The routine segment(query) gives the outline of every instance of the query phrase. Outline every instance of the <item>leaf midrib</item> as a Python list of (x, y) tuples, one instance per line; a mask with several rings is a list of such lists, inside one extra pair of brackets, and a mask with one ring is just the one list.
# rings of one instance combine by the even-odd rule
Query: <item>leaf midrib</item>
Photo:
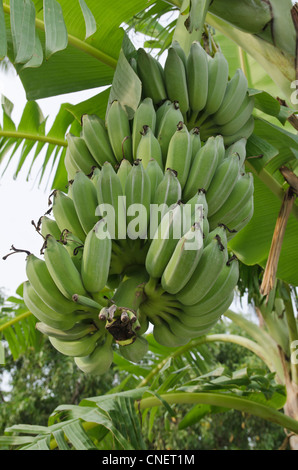
[[(85, 53), (95, 58), (106, 65), (115, 70), (117, 65), (117, 60), (99, 49), (94, 47), (82, 40), (73, 35), (68, 34), (68, 44)], [(45, 32), (45, 26), (44, 21), (38, 18), (35, 18), (35, 22), (36, 28), (44, 32)], [(10, 6), (3, 1), (3, 7), (4, 13), (10, 15)]]

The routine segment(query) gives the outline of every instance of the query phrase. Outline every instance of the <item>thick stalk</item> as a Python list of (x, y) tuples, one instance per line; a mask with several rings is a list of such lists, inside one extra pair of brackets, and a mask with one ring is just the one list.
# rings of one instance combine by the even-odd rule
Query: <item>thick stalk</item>
[(276, 371), (278, 381), (283, 384), (285, 383), (284, 371), (277, 345), (275, 341), (271, 338), (269, 334), (259, 328), (259, 327), (243, 317), (243, 316), (232, 311), (229, 310), (223, 314), (242, 328), (261, 346), (262, 346), (267, 358), (267, 364), (271, 364), (270, 369)]
[(243, 337), (239, 335), (221, 334), (212, 334), (207, 336), (203, 336), (197, 339), (194, 339), (184, 346), (178, 348), (168, 356), (158, 363), (145, 378), (141, 381), (137, 387), (138, 388), (144, 387), (150, 383), (151, 379), (153, 379), (170, 359), (181, 356), (187, 352), (192, 350), (197, 347), (203, 344), (211, 343), (216, 342), (224, 342), (236, 344), (245, 348), (249, 350), (258, 356), (268, 367), (271, 371), (272, 364), (268, 361), (268, 357), (266, 357), (266, 353), (264, 349), (254, 341)]
[(187, 404), (189, 405), (204, 404), (228, 408), (236, 410), (253, 415), (277, 424), (295, 433), (298, 433), (298, 421), (289, 417), (278, 411), (267, 406), (239, 397), (210, 392), (205, 393), (203, 392), (196, 393), (184, 392), (178, 392), (174, 393), (169, 393), (161, 395), (161, 400), (156, 397), (152, 397), (144, 398), (137, 402), (135, 406), (140, 411), (150, 408), (163, 405), (162, 399), (170, 405)]

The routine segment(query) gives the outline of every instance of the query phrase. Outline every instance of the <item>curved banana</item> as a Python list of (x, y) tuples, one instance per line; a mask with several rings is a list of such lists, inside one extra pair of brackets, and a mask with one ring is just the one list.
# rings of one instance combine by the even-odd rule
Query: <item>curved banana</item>
[(191, 162), (193, 162), (194, 159), (199, 150), (201, 149), (202, 145), (200, 133), (200, 129), (198, 127), (194, 127), (189, 131), (191, 142), (192, 154), (191, 158)]
[(215, 53), (213, 58), (209, 56), (208, 59), (208, 89), (206, 105), (202, 111), (197, 122), (199, 126), (205, 121), (207, 117), (216, 113), (219, 109), (223, 101), (227, 86), (228, 82), (229, 66), (227, 61), (225, 57), (222, 52), (219, 51)]
[(33, 254), (29, 254), (26, 260), (26, 274), (31, 286), (44, 303), (51, 309), (58, 313), (62, 314), (66, 316), (78, 309), (77, 308), (72, 301), (65, 297), (58, 288), (52, 278), (44, 260), (37, 257)]
[(134, 363), (137, 363), (142, 360), (146, 353), (147, 353), (149, 346), (148, 341), (144, 337), (137, 335), (134, 342), (128, 345), (123, 346), (119, 345), (119, 351), (122, 356), (126, 359)]
[(199, 263), (191, 278), (186, 285), (176, 296), (179, 301), (185, 305), (193, 305), (199, 302), (208, 292), (214, 284), (225, 262), (227, 262), (227, 251), (221, 242), (220, 237), (216, 236), (212, 241), (205, 246)]
[(183, 200), (189, 200), (197, 193), (198, 189), (203, 189), (206, 191), (208, 190), (212, 179), (216, 171), (218, 165), (219, 159), (218, 148), (217, 143), (214, 137), (210, 137), (205, 144), (197, 153), (191, 165), (186, 183), (183, 189)]
[(61, 234), (61, 230), (60, 230), (56, 221), (45, 215), (40, 218), (41, 230), (41, 234), (45, 237), (49, 234), (53, 235), (56, 239), (60, 239)]
[(230, 295), (234, 290), (237, 284), (239, 277), (239, 263), (236, 257), (231, 257), (225, 264), (218, 277), (217, 280), (213, 286), (209, 291), (201, 300), (198, 304), (188, 307), (182, 307), (187, 315), (192, 316), (193, 312), (195, 312), (195, 316), (204, 316), (212, 312), (220, 306)]
[(160, 145), (158, 140), (154, 133), (150, 127), (144, 124), (141, 134), (141, 138), (138, 145), (136, 153), (136, 159), (141, 160), (144, 168), (146, 169), (148, 164), (151, 159), (155, 159), (159, 165), (162, 170), (163, 168), (163, 164), (162, 153)]
[(96, 161), (92, 156), (86, 144), (85, 140), (81, 137), (75, 136), (70, 133), (66, 135), (68, 145), (67, 149), (68, 157), (73, 166), (77, 167), (80, 170), (89, 175), (92, 171), (92, 168), (98, 166)]
[(242, 103), (247, 93), (248, 89), (248, 84), (247, 79), (242, 69), (238, 68), (233, 76), (229, 81), (227, 85), (225, 94), (219, 110), (215, 113), (213, 117), (213, 121), (218, 125), (223, 125), (228, 122), (232, 120), (236, 115), (239, 110)]
[(208, 205), (208, 216), (209, 218), (219, 210), (228, 198), (232, 191), (240, 174), (239, 159), (238, 154), (233, 154), (229, 157), (224, 159), (222, 163), (218, 166), (212, 179), (209, 187), (206, 193), (206, 197)]
[(107, 161), (113, 165), (117, 165), (117, 161), (114, 155), (110, 142), (105, 124), (103, 120), (96, 115), (90, 115), (86, 114), (82, 116), (82, 136), (93, 158), (100, 167)]
[(230, 157), (233, 153), (237, 153), (239, 157), (240, 166), (241, 168), (244, 163), (246, 158), (246, 151), (247, 139), (245, 138), (241, 138), (226, 148), (225, 157)]
[(176, 171), (178, 180), (179, 180), (182, 191), (187, 180), (190, 168), (192, 155), (192, 151), (190, 135), (187, 128), (185, 124), (181, 121), (178, 125), (176, 131), (173, 135), (169, 142), (165, 166), (165, 168), (170, 168)]
[(187, 82), (185, 64), (177, 52), (175, 47), (171, 46), (168, 50), (167, 59), (166, 57), (164, 68), (164, 78), (166, 87), (167, 95), (171, 101), (178, 101), (181, 112), (185, 117), (189, 107), (188, 89)]
[(61, 243), (57, 241), (50, 234), (46, 240), (46, 246), (44, 252), (44, 256), (47, 267), (52, 278), (58, 288), (67, 299), (72, 299), (73, 294), (88, 295), (83, 285), (81, 277), (70, 256)]
[(94, 333), (91, 333), (79, 339), (75, 340), (68, 340), (62, 339), (55, 337), (49, 336), (49, 340), (53, 347), (62, 354), (67, 356), (76, 357), (86, 356), (91, 354), (94, 350), (97, 342), (103, 334), (101, 330)]
[(184, 234), (178, 242), (170, 259), (162, 275), (161, 282), (162, 288), (170, 294), (176, 294), (184, 287), (191, 277), (199, 262), (203, 251), (203, 233), (200, 224), (196, 223)]
[(218, 163), (221, 163), (225, 157), (226, 155), (226, 151), (224, 141), (224, 139), (222, 135), (219, 134), (215, 136), (215, 142), (217, 147), (217, 151), (219, 156), (218, 159)]
[[(75, 311), (66, 315), (62, 315), (53, 310), (46, 304), (42, 300), (36, 292), (31, 285), (29, 281), (25, 281), (23, 285), (23, 295), (24, 301), (26, 305), (31, 312), (39, 321), (44, 323), (50, 327), (55, 328), (61, 330), (68, 330), (72, 328), (78, 322), (82, 320), (87, 320), (92, 317), (92, 314), (87, 312), (77, 312)], [(98, 317), (98, 313), (96, 316)]]
[(97, 194), (98, 202), (97, 215), (104, 217), (107, 223), (107, 228), (112, 239), (126, 239), (126, 211), (125, 207), (124, 194), (119, 176), (118, 175), (110, 163), (106, 162), (102, 167), (100, 176), (97, 183)]
[(97, 199), (97, 191), (95, 186), (89, 177), (82, 172), (77, 172), (74, 178), (72, 185), (72, 198), (74, 205), (80, 224), (84, 231), (86, 236), (98, 220), (98, 215), (96, 215), (96, 210), (98, 202)]
[[(127, 234), (130, 239), (133, 240), (137, 238), (143, 239), (147, 238), (147, 232), (150, 216), (151, 192), (151, 183), (149, 177), (140, 160), (135, 160), (131, 171), (128, 176), (125, 189), (127, 213)], [(137, 212), (139, 216), (135, 216)]]
[(80, 239), (70, 232), (66, 230), (62, 232), (60, 239), (61, 242), (70, 255), (73, 262), (78, 270), (80, 271), (81, 267), (81, 263), (84, 244), (83, 243)]
[(137, 50), (137, 72), (142, 82), (142, 86), (143, 98), (150, 97), (153, 101), (154, 105), (157, 105), (167, 98), (167, 95), (164, 81), (163, 72), (157, 60), (152, 56), (146, 52), (142, 47)]
[(226, 311), (232, 303), (234, 298), (234, 292), (230, 291), (225, 298), (222, 298), (220, 302), (211, 310), (205, 314), (201, 314), (199, 305), (187, 306), (182, 306), (182, 311), (181, 320), (186, 326), (203, 329), (212, 327), (220, 318)]
[(161, 277), (178, 241), (182, 237), (183, 221), (183, 208), (181, 203), (177, 203), (170, 208), (163, 216), (160, 223), (155, 232), (148, 250), (145, 263), (146, 269), (150, 276), (154, 278), (159, 278)]
[(87, 292), (94, 293), (100, 292), (105, 286), (108, 279), (110, 266), (112, 246), (112, 242), (109, 236), (102, 236), (98, 227), (105, 223), (104, 219), (99, 220), (87, 235), (84, 246), (81, 267), (81, 276), (83, 284)]
[(106, 118), (106, 123), (107, 131), (111, 146), (116, 159), (119, 162), (124, 158), (128, 160), (132, 163), (133, 161), (132, 142), (132, 138), (129, 118), (126, 112), (118, 100), (114, 100), (111, 104), (108, 110)]
[(184, 118), (179, 106), (178, 102), (174, 102), (164, 108), (164, 112), (160, 118), (159, 124), (156, 132), (156, 136), (159, 142), (162, 152), (162, 154), (164, 165), (166, 161), (169, 143), (172, 137), (176, 131), (178, 126), (179, 122), (184, 122)]
[(224, 138), (225, 146), (229, 146), (241, 139), (244, 138), (248, 139), (251, 135), (253, 133), (254, 127), (254, 118), (252, 114), (248, 120), (239, 131), (234, 134), (227, 136), (229, 135), (225, 135), (223, 136)]
[(81, 322), (76, 324), (71, 328), (67, 330), (62, 330), (48, 326), (48, 325), (42, 322), (38, 322), (35, 326), (37, 330), (44, 334), (48, 336), (55, 337), (64, 341), (69, 341), (78, 340), (82, 338), (92, 332), (96, 331), (97, 329), (94, 323), (91, 322), (87, 323)]
[(66, 149), (64, 160), (64, 165), (66, 170), (67, 176), (68, 181), (73, 179), (74, 176), (76, 172), (77, 171), (81, 169), (79, 168), (71, 157), (70, 151), (68, 147)]
[(117, 175), (121, 183), (122, 189), (124, 195), (127, 177), (132, 168), (132, 165), (128, 160), (124, 159), (123, 158), (117, 170)]
[(203, 230), (203, 237), (206, 238), (209, 233), (208, 208), (205, 191), (203, 189), (199, 189), (195, 195), (192, 198), (185, 202), (185, 207), (190, 206), (191, 222), (194, 223), (200, 223)]
[(59, 228), (61, 232), (66, 229), (71, 232), (84, 242), (86, 235), (80, 223), (73, 200), (66, 194), (59, 190), (55, 190), (53, 194), (53, 204), (52, 208), (54, 217)]
[(155, 159), (150, 159), (146, 168), (146, 172), (148, 175), (150, 180), (151, 190), (151, 202), (155, 201), (154, 200), (157, 188), (163, 179), (164, 177), (164, 173), (160, 166)]
[(144, 126), (148, 126), (155, 134), (156, 122), (156, 114), (153, 102), (150, 97), (147, 97), (143, 100), (142, 100), (135, 112), (132, 124), (132, 144), (133, 156), (135, 160), (137, 157), (137, 150), (139, 143), (141, 139), (141, 134), (143, 131)]
[(109, 370), (113, 362), (114, 354), (110, 338), (105, 340), (105, 342), (97, 344), (96, 347), (90, 355), (81, 357), (75, 357), (74, 360), (78, 368), (87, 374), (94, 375), (102, 375)]
[(238, 111), (232, 119), (226, 122), (226, 123), (219, 127), (219, 131), (222, 135), (227, 136), (235, 134), (245, 125), (251, 116), (254, 108), (254, 97), (247, 94), (246, 95)]
[(187, 344), (190, 339), (182, 336), (182, 335), (178, 336), (172, 332), (168, 324), (161, 318), (155, 317), (153, 321), (153, 335), (155, 340), (161, 345), (166, 347), (175, 348)]
[(208, 60), (206, 52), (198, 41), (194, 41), (191, 45), (189, 54), (187, 58), (187, 63), (186, 67), (187, 73), (187, 80), (190, 109), (196, 115), (205, 108), (207, 102), (208, 90)]
[[(172, 205), (178, 203), (181, 199), (182, 191), (181, 186), (175, 171), (169, 168), (165, 172), (162, 179), (157, 187), (153, 198), (153, 202), (151, 214), (150, 221), (151, 226), (157, 226), (160, 222), (163, 216), (169, 209)], [(156, 209), (156, 212), (153, 212), (153, 209)]]
[(217, 211), (211, 216), (209, 218), (210, 229), (212, 230), (218, 223), (222, 223), (229, 227), (230, 224), (237, 215), (242, 208), (253, 195), (254, 191), (254, 181), (252, 173), (246, 173), (238, 178), (232, 191), (227, 199), (218, 211)]
[(248, 224), (252, 217), (254, 213), (254, 199), (252, 196), (245, 205), (233, 220), (230, 222), (229, 227), (231, 231), (227, 235), (228, 240), (230, 240), (235, 236), (236, 236), (238, 232)]

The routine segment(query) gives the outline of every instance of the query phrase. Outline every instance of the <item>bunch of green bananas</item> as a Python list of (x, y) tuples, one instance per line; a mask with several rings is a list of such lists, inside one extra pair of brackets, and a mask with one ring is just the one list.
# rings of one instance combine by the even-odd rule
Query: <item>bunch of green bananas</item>
[(234, 75), (230, 79), (228, 62), (222, 52), (217, 51), (213, 57), (208, 54), (198, 41), (192, 42), (188, 56), (177, 41), (173, 41), (168, 51), (164, 66), (163, 68), (159, 62), (142, 48), (137, 51), (136, 71), (142, 83), (143, 98), (150, 97), (157, 107), (167, 100), (178, 103), (186, 125), (190, 127), (200, 126), (201, 138), (205, 141), (209, 136), (222, 135), (226, 146), (243, 137), (248, 138), (253, 131), (254, 123), (252, 113), (254, 106), (254, 97), (249, 95), (247, 79), (241, 69), (237, 69)]
[[(225, 61), (222, 57), (207, 60), (198, 44), (194, 43), (188, 58), (184, 60), (177, 45), (169, 50), (169, 56), (181, 61), (186, 72), (187, 100), (182, 96), (186, 89), (175, 71), (175, 86), (179, 93), (174, 95), (166, 88), (170, 65), (166, 63), (164, 71), (150, 56), (139, 51), (138, 69), (143, 82), (144, 96), (131, 120), (119, 101), (110, 102), (105, 122), (96, 115), (83, 115), (80, 137), (69, 134), (65, 165), (69, 180), (68, 191), (55, 190), (51, 196), (51, 210), (41, 217), (38, 229), (44, 239), (43, 258), (27, 255), (27, 280), (24, 285), (25, 303), (38, 320), (37, 328), (49, 337), (54, 347), (62, 353), (74, 357), (79, 368), (88, 373), (103, 373), (112, 365), (115, 347), (127, 360), (139, 362), (149, 349), (145, 335), (151, 325), (156, 341), (165, 346), (174, 347), (187, 343), (190, 339), (207, 333), (231, 304), (239, 274), (238, 261), (228, 248), (228, 241), (248, 223), (253, 213), (253, 177), (245, 169), (247, 133), (220, 134), (208, 125), (217, 121), (217, 129), (224, 130), (225, 122), (223, 116), (232, 115), (232, 102), (247, 99), (247, 85), (240, 73), (227, 84), (223, 79), (223, 70), (216, 72)], [(189, 117), (194, 117), (212, 129), (211, 135), (197, 126), (191, 127)], [(141, 74), (141, 70), (149, 72), (147, 63), (152, 65), (149, 83)], [(211, 93), (212, 86), (221, 88), (225, 82), (225, 92)], [(202, 97), (205, 86), (206, 102)], [(204, 72), (209, 83), (203, 81)], [(233, 79), (239, 82), (235, 89)], [(239, 112), (235, 121), (240, 122)]]

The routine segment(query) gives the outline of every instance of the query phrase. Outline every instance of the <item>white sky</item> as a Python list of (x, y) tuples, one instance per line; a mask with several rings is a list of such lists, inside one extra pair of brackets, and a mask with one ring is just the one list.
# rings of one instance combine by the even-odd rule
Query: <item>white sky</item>
[[(38, 159), (29, 182), (26, 179), (28, 164), (14, 181), (13, 177), (18, 161), (17, 154), (3, 176), (1, 176), (8, 157), (0, 166), (0, 219), (1, 223), (0, 238), (0, 288), (4, 286), (5, 294), (10, 295), (15, 293), (17, 287), (26, 279), (25, 270), (25, 254), (15, 254), (3, 261), (2, 257), (8, 253), (12, 244), (17, 248), (25, 249), (33, 252), (38, 256), (42, 240), (31, 224), (31, 220), (37, 221), (42, 214), (48, 209), (47, 200), (50, 193), (50, 186), (46, 187), (47, 180), (46, 176), (40, 187), (35, 179), (38, 175), (38, 169), (42, 160)], [(26, 100), (24, 89), (17, 75), (11, 70), (7, 75), (0, 71), (0, 94), (4, 95), (14, 103), (13, 119), (15, 123), (19, 122)], [(95, 89), (84, 92), (69, 94), (62, 96), (45, 99), (38, 101), (45, 117), (49, 116), (47, 126), (48, 131), (60, 107), (61, 103), (68, 102), (75, 104), (99, 92)]]

